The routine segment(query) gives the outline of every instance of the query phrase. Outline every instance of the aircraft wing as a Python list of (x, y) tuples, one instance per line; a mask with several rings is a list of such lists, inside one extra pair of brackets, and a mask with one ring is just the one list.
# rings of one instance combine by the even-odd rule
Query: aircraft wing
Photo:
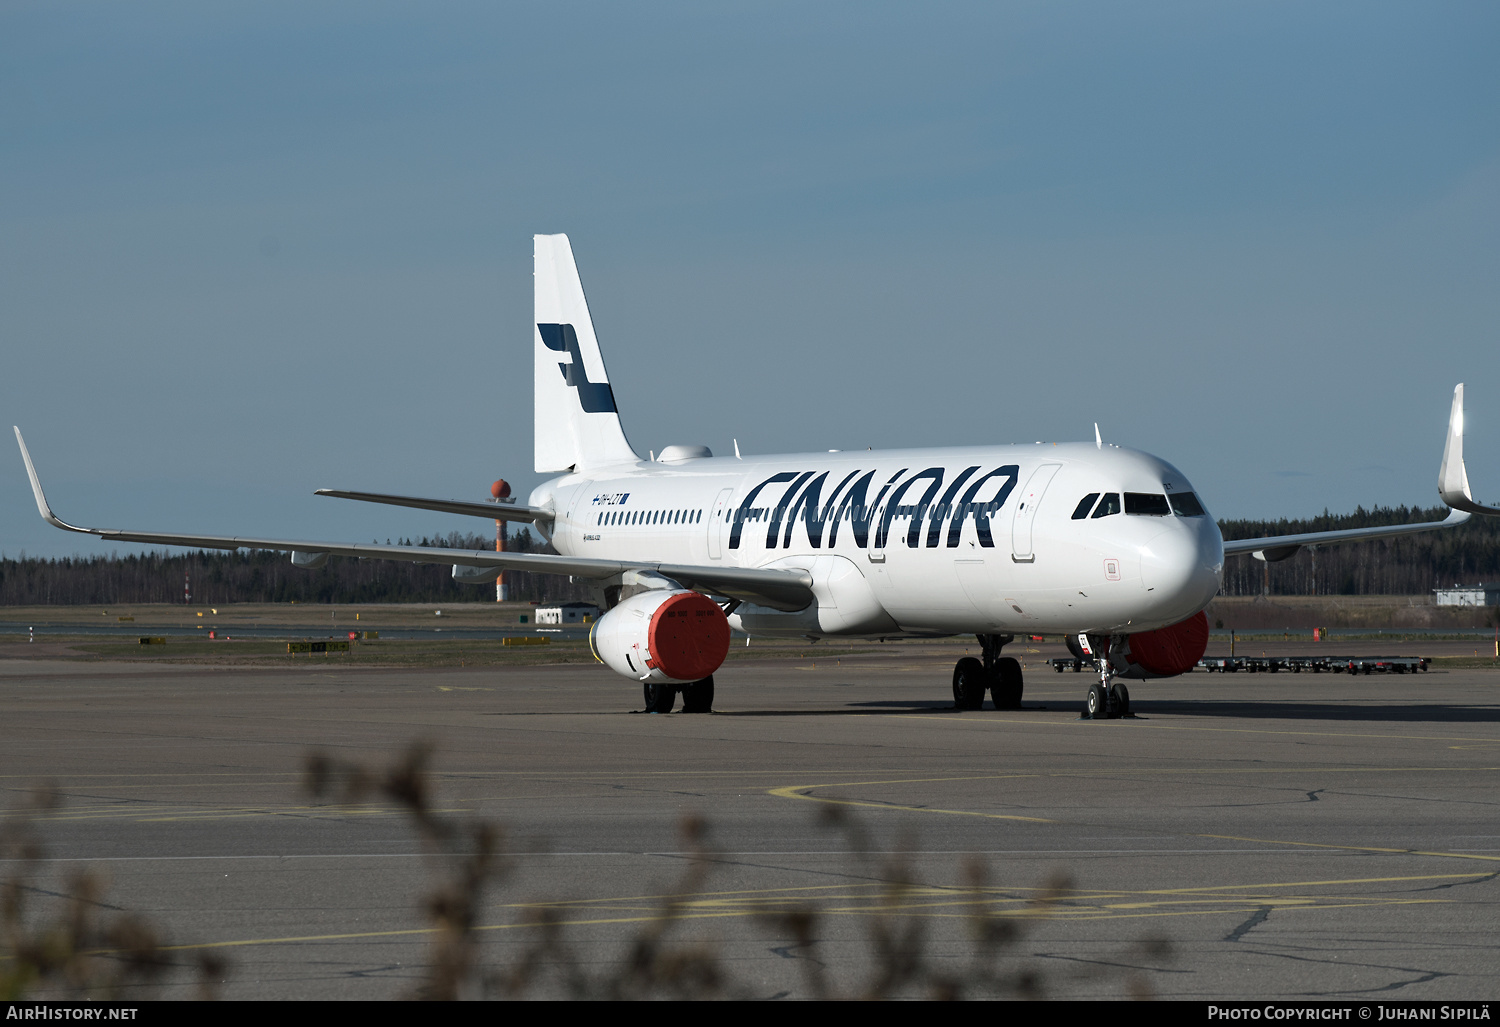
[(315, 491), (316, 495), (480, 517), (497, 520), (533, 523), (554, 518), (552, 511), (506, 503), (490, 503), (450, 500), (443, 500), (364, 492), (320, 489)]
[(1443, 521), (1425, 522), (1226, 541), (1222, 544), (1225, 556), (1249, 555), (1270, 562), (1288, 559), (1305, 546), (1328, 545), (1390, 537), (1455, 527), (1466, 522), (1472, 514), (1500, 515), (1500, 509), (1476, 503), (1472, 497), (1463, 460), (1463, 383), (1455, 387), (1446, 442), (1439, 474), (1439, 494), (1451, 511)]
[(1458, 510), (1450, 510), (1448, 517), (1441, 521), (1423, 522), (1367, 528), (1337, 530), (1228, 541), (1223, 542), (1224, 556), (1253, 555), (1260, 559), (1275, 562), (1289, 558), (1304, 546), (1328, 545), (1390, 537), (1454, 527), (1469, 521), (1471, 514)]
[[(14, 428), (40, 515), (50, 524), (64, 530), (95, 535), (106, 540), (210, 549), (260, 549), (292, 552), (293, 563), (316, 568), (329, 556), (337, 556), (454, 565), (456, 577), (467, 577), (470, 582), (483, 581), (482, 569), (512, 569), (604, 580), (631, 571), (652, 571), (687, 587), (788, 612), (804, 609), (814, 601), (811, 576), (806, 571), (681, 565), (583, 558), (551, 554), (532, 554), (423, 547), (190, 534), (82, 527), (65, 522), (51, 510), (19, 428)], [(473, 575), (459, 575), (459, 567), (477, 569)], [(494, 517), (487, 508), (485, 516)]]

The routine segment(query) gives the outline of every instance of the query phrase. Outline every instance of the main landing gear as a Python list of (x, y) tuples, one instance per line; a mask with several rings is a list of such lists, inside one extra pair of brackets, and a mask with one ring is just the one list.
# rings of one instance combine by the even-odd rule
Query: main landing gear
[(981, 634), (976, 636), (982, 649), (983, 660), (965, 656), (957, 662), (953, 675), (953, 693), (955, 705), (960, 710), (982, 710), (985, 692), (990, 691), (995, 709), (1020, 709), (1024, 686), (1021, 666), (1016, 659), (998, 655), (1003, 646), (1014, 640), (1014, 635)]
[(711, 713), (714, 695), (714, 679), (711, 675), (703, 679), (686, 685), (675, 685), (646, 682), (643, 687), (645, 708), (644, 713), (671, 713), (675, 705), (679, 690), (683, 696), (683, 713)]
[[(1078, 637), (1078, 648), (1075, 652), (1092, 653), (1100, 679), (1092, 683), (1086, 695), (1082, 719), (1113, 719), (1131, 716), (1128, 690), (1122, 682), (1114, 682), (1114, 670), (1109, 657), (1111, 637), (1103, 635), (1082, 636)], [(1069, 639), (1069, 649), (1074, 649), (1073, 639)]]

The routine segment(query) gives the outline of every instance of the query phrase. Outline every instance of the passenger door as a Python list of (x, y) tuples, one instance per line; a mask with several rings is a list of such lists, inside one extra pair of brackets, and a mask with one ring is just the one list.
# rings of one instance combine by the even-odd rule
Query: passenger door
[(1033, 562), (1035, 558), (1033, 547), (1033, 525), (1036, 511), (1049, 484), (1061, 465), (1057, 464), (1043, 464), (1033, 473), (1021, 493), (1014, 516), (1012, 533), (1013, 545), (1012, 559), (1016, 562)]
[(709, 558), (721, 560), (723, 531), (727, 524), (730, 508), (730, 500), (734, 490), (731, 486), (720, 491), (707, 519), (707, 540)]

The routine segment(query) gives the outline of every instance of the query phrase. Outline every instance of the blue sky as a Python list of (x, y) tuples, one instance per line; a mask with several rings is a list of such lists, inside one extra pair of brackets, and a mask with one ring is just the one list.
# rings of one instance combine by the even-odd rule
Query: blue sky
[[(489, 4), (86, 4), (9, 2), (0, 8), (0, 409), (24, 430), (59, 513), (95, 525), (355, 540), (485, 528), (478, 521), (313, 498), (318, 486), (482, 498), (497, 475), (531, 487), (530, 235), (561, 230), (571, 236), (628, 433), (640, 451), (679, 442), (764, 452), (1090, 438), (1096, 420), (1107, 440), (1151, 451), (1183, 468), (1218, 517), (1301, 516), (1376, 504), (1432, 503), (1451, 386), (1467, 381), (1469, 476), (1480, 499), (1500, 500), (1500, 8), (1492, 4)], [(95, 552), (100, 543), (43, 526), (15, 454), (0, 459), (0, 550), (50, 555)]]

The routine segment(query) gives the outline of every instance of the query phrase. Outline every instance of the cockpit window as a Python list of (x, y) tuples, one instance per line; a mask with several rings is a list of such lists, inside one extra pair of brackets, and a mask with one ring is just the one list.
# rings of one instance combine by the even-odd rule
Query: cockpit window
[(1106, 493), (1100, 501), (1098, 507), (1093, 511), (1092, 519), (1096, 519), (1121, 512), (1120, 496), (1116, 493)]
[(1126, 492), (1124, 496), (1125, 502), (1125, 511), (1127, 515), (1168, 516), (1171, 511), (1165, 495), (1159, 494), (1131, 493)]
[(1203, 516), (1207, 513), (1193, 492), (1187, 493), (1173, 493), (1168, 496), (1173, 510), (1178, 516), (1186, 517)]
[(1086, 496), (1080, 501), (1072, 515), (1072, 519), (1077, 520), (1086, 518), (1094, 503), (1099, 497), (1099, 493), (1091, 493)]

